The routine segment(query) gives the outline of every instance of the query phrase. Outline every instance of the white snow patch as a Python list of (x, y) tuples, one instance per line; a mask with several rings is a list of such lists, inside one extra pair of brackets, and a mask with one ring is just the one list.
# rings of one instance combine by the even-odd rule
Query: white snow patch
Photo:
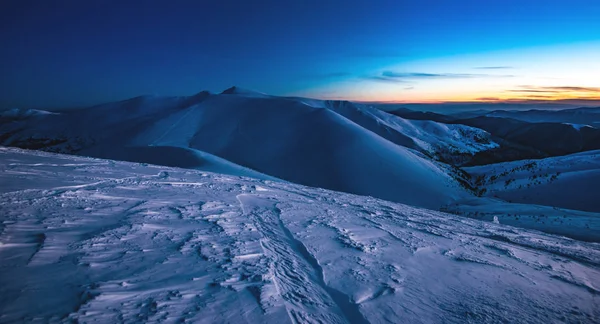
[[(2, 322), (40, 321), (115, 322), (188, 322), (343, 323), (369, 323), (466, 322), (595, 322), (600, 318), (597, 280), (600, 276), (600, 245), (489, 222), (485, 222), (366, 197), (279, 182), (197, 172), (187, 170), (0, 148), (0, 289)], [(37, 170), (37, 182), (18, 183), (21, 189), (15, 190), (19, 175), (2, 172), (8, 168), (27, 169), (26, 163), (46, 163), (54, 159), (53, 165)], [(172, 182), (207, 183), (202, 186), (172, 185), (155, 176), (160, 171), (167, 171)], [(87, 165), (82, 173), (80, 167), (59, 165), (58, 160)], [(260, 187), (267, 191), (242, 189)]]

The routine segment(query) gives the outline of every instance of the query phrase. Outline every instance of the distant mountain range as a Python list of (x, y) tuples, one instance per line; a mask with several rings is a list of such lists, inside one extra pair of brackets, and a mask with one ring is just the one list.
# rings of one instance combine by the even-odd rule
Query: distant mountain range
[(593, 150), (600, 149), (600, 129), (596, 127), (600, 122), (600, 108), (584, 108), (548, 111), (538, 110), (516, 111), (477, 111), (446, 115), (430, 112), (413, 111), (405, 108), (389, 112), (405, 119), (422, 120), (431, 120), (443, 123), (469, 125), (489, 132), (495, 142), (499, 143), (498, 147), (485, 151), (481, 151), (470, 157), (466, 157), (462, 164), (471, 165), (477, 165), (531, 158), (540, 158), (563, 155)]

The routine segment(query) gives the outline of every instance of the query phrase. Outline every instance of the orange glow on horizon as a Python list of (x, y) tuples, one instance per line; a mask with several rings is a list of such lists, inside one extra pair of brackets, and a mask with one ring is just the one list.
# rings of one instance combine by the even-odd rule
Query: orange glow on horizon
[(366, 71), (362, 74), (296, 93), (293, 95), (330, 99), (335, 99), (368, 102), (411, 103), (475, 102), (543, 102), (566, 101), (600, 101), (600, 80), (597, 73), (600, 69), (600, 41), (518, 49), (502, 51), (424, 59), (384, 66), (376, 70)]
[(399, 98), (396, 96), (358, 96), (354, 98), (350, 97), (334, 96), (319, 96), (318, 99), (331, 100), (346, 100), (358, 102), (403, 103), (420, 103), (429, 104), (455, 102), (497, 103), (512, 102), (543, 102), (576, 101), (588, 102), (598, 101), (596, 104), (600, 105), (600, 91), (597, 93), (583, 93), (579, 91), (567, 91), (537, 94), (527, 95), (515, 95), (512, 93), (503, 91), (496, 93), (488, 93), (458, 94), (453, 96), (434, 98), (425, 98), (409, 97)]

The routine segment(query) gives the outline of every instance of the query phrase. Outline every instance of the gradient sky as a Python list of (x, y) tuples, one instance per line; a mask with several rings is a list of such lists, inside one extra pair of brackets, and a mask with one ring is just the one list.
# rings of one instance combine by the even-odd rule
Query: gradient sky
[(335, 1), (227, 0), (89, 0), (2, 0), (0, 6), (0, 108), (81, 106), (122, 99), (144, 94), (163, 95), (190, 95), (202, 90), (219, 91), (234, 85), (276, 95), (292, 95), (355, 100), (413, 102), (457, 101), (538, 100), (577, 98), (600, 99), (600, 0), (358, 0)]

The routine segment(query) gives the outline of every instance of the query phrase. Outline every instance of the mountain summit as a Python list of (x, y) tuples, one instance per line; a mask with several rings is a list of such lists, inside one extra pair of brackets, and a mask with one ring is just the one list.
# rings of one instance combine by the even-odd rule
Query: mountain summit
[(240, 95), (256, 97), (268, 97), (268, 95), (260, 92), (248, 89), (242, 88), (237, 86), (233, 86), (221, 92), (221, 94), (230, 95)]

